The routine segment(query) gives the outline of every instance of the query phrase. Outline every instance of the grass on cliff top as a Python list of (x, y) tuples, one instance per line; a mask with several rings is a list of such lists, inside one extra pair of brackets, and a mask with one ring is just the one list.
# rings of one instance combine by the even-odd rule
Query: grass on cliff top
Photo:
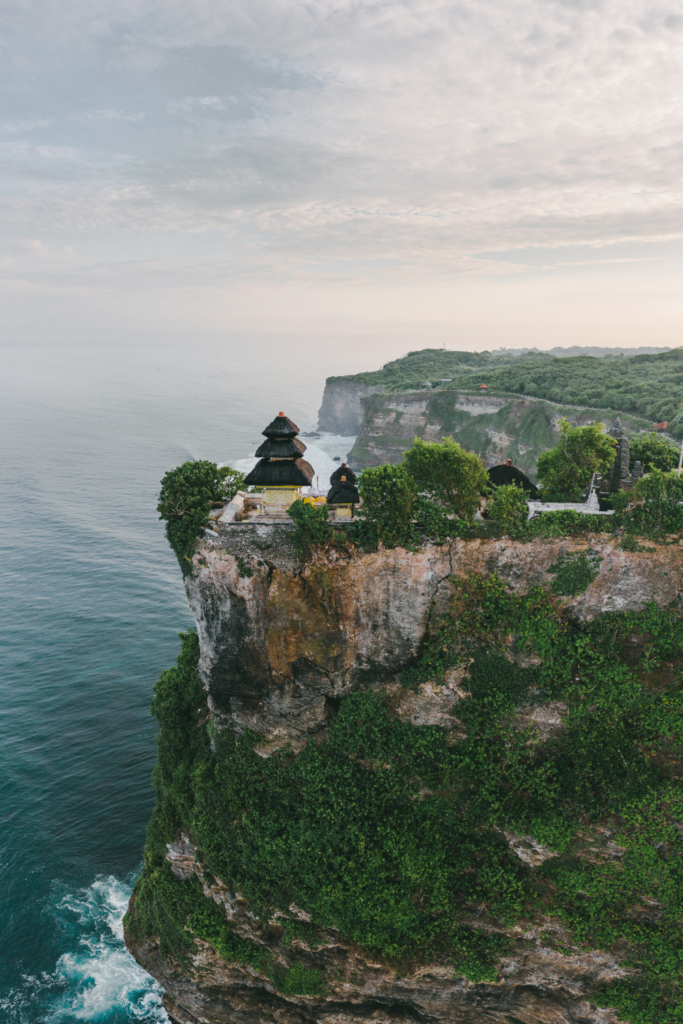
[[(455, 973), (479, 982), (496, 979), (498, 958), (510, 948), (503, 928), (514, 921), (529, 922), (540, 913), (558, 918), (572, 931), (572, 950), (627, 950), (635, 974), (593, 994), (600, 1005), (613, 1006), (632, 1024), (672, 1024), (681, 1017), (683, 883), (681, 766), (683, 623), (675, 612), (650, 605), (640, 614), (609, 613), (586, 625), (569, 621), (551, 593), (538, 588), (520, 598), (495, 578), (455, 581), (451, 606), (429, 631), (421, 664), (425, 678), (441, 679), (450, 666), (469, 662), (469, 697), (457, 705), (457, 716), (468, 736), (450, 746), (444, 730), (401, 722), (378, 693), (358, 692), (344, 700), (324, 742), (309, 743), (298, 756), (285, 749), (264, 760), (253, 751), (255, 737), (219, 733), (212, 751), (200, 711), (203, 697), (196, 672), (197, 636), (185, 633), (178, 667), (163, 674), (155, 690), (154, 710), (160, 724), (157, 805), (149, 831), (144, 866), (127, 926), (132, 933), (161, 935), (166, 949), (181, 955), (192, 933), (224, 945), (227, 957), (256, 966), (262, 950), (238, 946), (211, 911), (207, 923), (197, 909), (191, 883), (173, 881), (164, 859), (165, 843), (188, 829), (201, 844), (206, 869), (245, 897), (264, 923), (294, 901), (312, 916), (314, 928), (334, 927), (362, 948), (403, 968), (416, 961), (451, 963)], [(516, 710), (552, 699), (568, 706), (564, 730), (544, 744), (515, 718)], [(557, 853), (533, 872), (510, 851), (503, 830), (530, 835)], [(523, 670), (508, 659), (510, 636), (520, 651), (541, 657), (541, 665)], [(295, 965), (283, 930), (281, 952)], [(591, 845), (596, 850), (589, 861), (580, 854)], [(611, 855), (608, 839), (624, 852)]]

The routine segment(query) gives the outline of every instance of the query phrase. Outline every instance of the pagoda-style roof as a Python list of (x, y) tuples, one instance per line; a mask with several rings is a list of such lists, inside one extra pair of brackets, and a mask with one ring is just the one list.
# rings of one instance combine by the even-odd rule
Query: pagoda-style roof
[(301, 457), (306, 450), (306, 445), (297, 438), (288, 437), (283, 439), (275, 439), (269, 438), (260, 445), (255, 454), (260, 458), (292, 458), (297, 459)]
[(538, 490), (531, 480), (520, 470), (516, 467), (510, 465), (503, 464), (492, 467), (488, 470), (488, 476), (491, 483), (495, 486), (507, 485), (515, 483), (529, 493), (532, 498), (537, 495)]
[(281, 439), (294, 438), (299, 432), (299, 428), (287, 417), (281, 412), (262, 432), (267, 438), (274, 439)]
[(332, 487), (327, 495), (327, 504), (358, 503), (360, 499), (358, 490), (352, 482), (339, 480)]
[(248, 486), (277, 487), (281, 486), (296, 487), (306, 487), (311, 485), (314, 473), (313, 467), (301, 457), (296, 459), (272, 460), (262, 458), (244, 480), (244, 484)]
[(330, 485), (333, 486), (340, 481), (342, 476), (346, 477), (347, 482), (355, 483), (356, 479), (356, 474), (348, 467), (346, 463), (342, 463), (342, 465), (333, 472), (330, 478)]

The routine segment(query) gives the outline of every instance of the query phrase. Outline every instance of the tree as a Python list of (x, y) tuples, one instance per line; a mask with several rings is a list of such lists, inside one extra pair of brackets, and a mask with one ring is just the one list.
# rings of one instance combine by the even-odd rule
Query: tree
[(515, 483), (507, 485), (501, 485), (496, 488), (493, 496), (487, 503), (487, 514), (508, 533), (512, 531), (528, 519), (528, 497), (527, 492)]
[(483, 462), (478, 455), (468, 452), (452, 439), (447, 437), (440, 443), (428, 443), (416, 438), (411, 449), (405, 453), (403, 465), (415, 482), (417, 490), (428, 498), (439, 502), (458, 518), (471, 521), (479, 506), (480, 496), (487, 491), (487, 475)]
[(615, 456), (617, 441), (605, 433), (604, 424), (598, 423), (577, 427), (570, 424), (568, 420), (560, 419), (558, 426), (561, 439), (555, 447), (541, 454), (537, 461), (537, 474), (543, 486), (544, 495), (562, 494), (566, 500), (580, 500), (583, 489), (589, 484), (594, 473), (603, 473), (608, 470)]
[(417, 486), (412, 476), (403, 465), (384, 465), (363, 470), (357, 486), (363, 503), (359, 511), (358, 538), (363, 547), (374, 547), (380, 541), (388, 547), (409, 544), (412, 538), (412, 520), (417, 497)]
[(162, 480), (157, 509), (161, 519), (166, 521), (166, 532), (169, 543), (176, 555), (184, 575), (190, 571), (188, 559), (195, 542), (209, 522), (209, 513), (213, 501), (230, 501), (244, 480), (244, 475), (226, 466), (219, 470), (215, 463), (205, 460), (189, 460), (167, 473)]
[(655, 469), (666, 472), (677, 467), (679, 458), (679, 448), (660, 435), (655, 433), (638, 434), (630, 441), (630, 466), (632, 470), (636, 461), (640, 461), (644, 472), (648, 473)]

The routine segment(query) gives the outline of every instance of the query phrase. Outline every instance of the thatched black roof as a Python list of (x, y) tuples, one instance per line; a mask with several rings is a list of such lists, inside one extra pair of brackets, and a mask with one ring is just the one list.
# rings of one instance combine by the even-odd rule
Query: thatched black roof
[(280, 439), (293, 438), (299, 433), (299, 429), (284, 413), (280, 413), (262, 432), (266, 437), (273, 439)]
[(333, 472), (330, 478), (330, 483), (332, 486), (341, 480), (342, 475), (346, 477), (347, 482), (355, 483), (356, 479), (356, 474), (348, 467), (346, 463), (342, 463), (342, 465)]
[(354, 503), (358, 503), (360, 499), (358, 490), (352, 482), (340, 480), (332, 486), (327, 495), (327, 504)]
[(510, 465), (503, 464), (489, 468), (488, 473), (489, 481), (495, 486), (507, 485), (515, 483), (529, 493), (533, 499), (537, 496), (538, 490), (531, 480), (520, 470), (516, 467)]
[(261, 459), (254, 469), (246, 476), (244, 483), (249, 486), (286, 486), (295, 487), (310, 486), (312, 482), (314, 471), (312, 466), (302, 458), (297, 459), (275, 460)]
[(293, 458), (298, 459), (306, 450), (306, 445), (297, 438), (287, 438), (279, 440), (268, 438), (259, 447), (255, 453), (258, 458)]

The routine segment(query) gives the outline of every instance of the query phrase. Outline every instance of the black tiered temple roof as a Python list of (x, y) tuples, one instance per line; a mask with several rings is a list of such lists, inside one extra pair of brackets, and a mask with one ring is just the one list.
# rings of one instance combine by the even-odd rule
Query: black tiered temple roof
[(530, 494), (532, 498), (536, 497), (538, 490), (531, 480), (520, 470), (516, 467), (503, 464), (492, 467), (488, 470), (488, 476), (491, 483), (495, 486), (508, 485), (514, 483), (521, 487)]
[(346, 477), (347, 482), (355, 483), (356, 479), (356, 474), (348, 467), (346, 463), (342, 463), (342, 465), (333, 472), (330, 478), (330, 485), (333, 486), (340, 481), (342, 476)]
[(261, 459), (254, 469), (246, 476), (244, 483), (249, 486), (284, 486), (299, 487), (311, 485), (314, 473), (313, 467), (303, 458), (293, 459), (273, 460)]
[(261, 444), (255, 453), (257, 457), (264, 458), (300, 458), (306, 450), (306, 446), (297, 438), (273, 439), (269, 438)]
[(249, 486), (278, 487), (302, 487), (311, 485), (314, 473), (313, 467), (301, 457), (307, 447), (296, 438), (298, 427), (281, 412), (262, 432), (268, 439), (258, 447), (256, 454), (261, 459), (254, 468), (246, 477), (244, 483)]
[(347, 480), (340, 480), (332, 486), (327, 495), (327, 504), (354, 503), (358, 503), (360, 499), (358, 490), (353, 483)]

